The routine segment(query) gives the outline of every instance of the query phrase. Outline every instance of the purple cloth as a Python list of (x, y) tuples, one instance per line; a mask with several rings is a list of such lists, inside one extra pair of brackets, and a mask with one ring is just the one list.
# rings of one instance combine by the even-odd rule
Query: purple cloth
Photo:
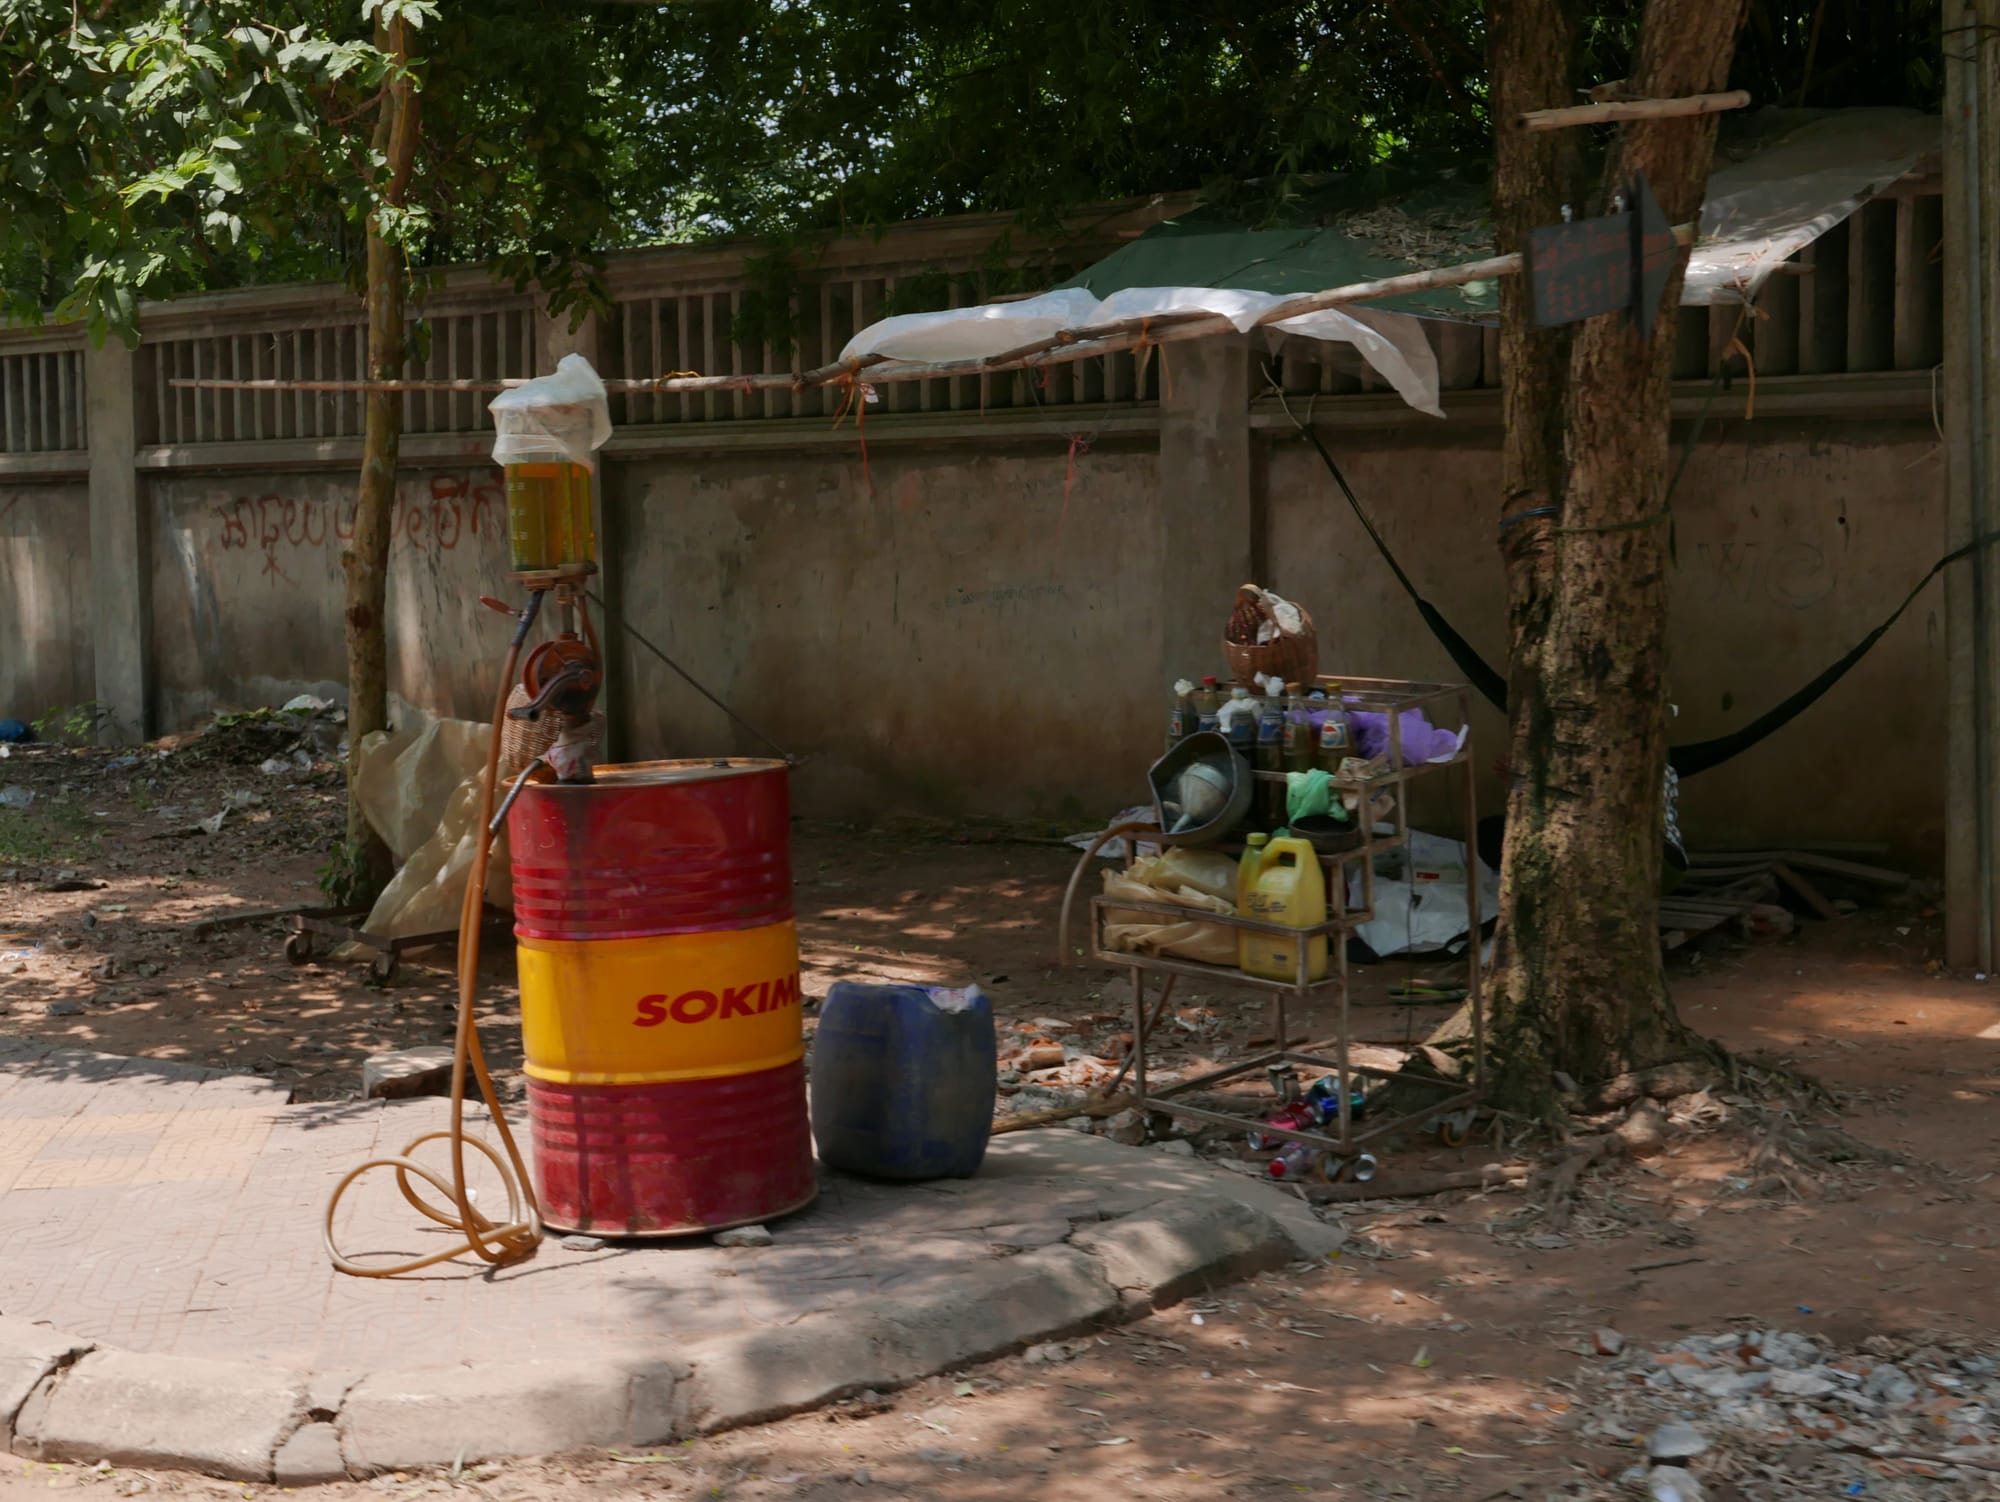
[[(1408, 763), (1422, 763), (1454, 754), (1458, 748), (1457, 733), (1433, 726), (1419, 710), (1408, 710), (1401, 714), (1401, 733), (1403, 753)], [(1360, 754), (1367, 759), (1387, 754), (1389, 750), (1388, 718), (1385, 714), (1349, 709), (1349, 716), (1354, 726)]]

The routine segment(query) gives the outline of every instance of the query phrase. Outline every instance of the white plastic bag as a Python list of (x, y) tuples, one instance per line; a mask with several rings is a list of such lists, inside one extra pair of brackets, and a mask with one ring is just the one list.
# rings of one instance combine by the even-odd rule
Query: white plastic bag
[[(1446, 947), (1468, 931), (1469, 921), (1465, 870), (1467, 855), (1464, 843), (1412, 830), (1405, 864), (1401, 850), (1378, 857), (1374, 886), (1374, 919), (1353, 930), (1378, 956), (1435, 951)], [(1498, 912), (1498, 876), (1474, 855), (1478, 874), (1482, 923)], [(1349, 904), (1360, 906), (1362, 873), (1351, 866), (1348, 873)]]
[(595, 470), (594, 452), (608, 440), (612, 430), (605, 387), (592, 366), (582, 355), (570, 354), (559, 361), (554, 375), (538, 378), (502, 393), (489, 404), (497, 432), (491, 456), (496, 464), (541, 460), (566, 460), (587, 470)]

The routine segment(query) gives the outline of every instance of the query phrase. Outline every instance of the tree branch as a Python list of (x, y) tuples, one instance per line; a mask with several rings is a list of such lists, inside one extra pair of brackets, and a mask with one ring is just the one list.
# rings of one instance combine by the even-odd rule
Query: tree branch
[(1396, 0), (1384, 0), (1384, 7), (1387, 14), (1422, 58), (1433, 78), (1458, 102), (1469, 109), (1479, 109), (1481, 105), (1444, 71), (1435, 52), (1421, 33), (1410, 24)]

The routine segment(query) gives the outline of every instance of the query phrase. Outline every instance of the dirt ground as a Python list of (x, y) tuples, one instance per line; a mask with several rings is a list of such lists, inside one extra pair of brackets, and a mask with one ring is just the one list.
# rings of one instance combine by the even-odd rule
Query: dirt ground
[[(1848, 1351), (1881, 1334), (1937, 1330), (2000, 1344), (1995, 1300), (2000, 1001), (1993, 987), (1935, 966), (1936, 918), (1917, 910), (1871, 910), (1767, 944), (1720, 943), (1673, 961), (1675, 998), (1691, 1023), (1727, 1043), (1813, 1075), (1837, 1094), (1843, 1129), (1885, 1155), (1776, 1178), (1752, 1160), (1782, 1106), (1729, 1097), (1683, 1104), (1661, 1154), (1594, 1173), (1559, 1230), (1519, 1188), (1339, 1207), (1353, 1239), (1337, 1259), (1268, 1275), (1080, 1341), (660, 1454), (575, 1456), (313, 1489), (316, 1500), (463, 1493), (482, 1498), (791, 1498), (821, 1502), (871, 1495), (952, 1499), (1273, 1498), (1301, 1495), (1470, 1501), (1639, 1495), (1616, 1479), (1636, 1452), (1587, 1432), (1604, 1364), (1592, 1344), (1600, 1326), (1650, 1348), (1696, 1333), (1775, 1327)], [(120, 770), (104, 752), (17, 751), (0, 765), (0, 783), (36, 789), (33, 805), (1, 811), (0, 888), (0, 1029), (84, 1047), (260, 1070), (315, 1099), (351, 1093), (367, 1051), (443, 1037), (452, 1005), (443, 954), (378, 987), (358, 965), (287, 965), (269, 925), (193, 934), (205, 916), (314, 901), (314, 865), (339, 816), (340, 778), (331, 766), (281, 776), (183, 751)], [(1077, 1022), (1090, 1048), (1115, 1033), (1124, 984), (1106, 971), (1055, 967), (1054, 916), (1073, 853), (1033, 843), (979, 844), (813, 827), (797, 843), (799, 913), (812, 993), (844, 974), (983, 984), (1005, 1023)], [(161, 1473), (2, 1461), (0, 1497), (176, 1493), (262, 1496), (275, 1490)], [(1192, 1013), (1186, 1059), (1222, 1057), (1269, 1029), (1261, 1005), (1223, 987), (1178, 998)], [(1441, 970), (1389, 962), (1364, 977), (1361, 1034), (1393, 1043), (1418, 1035), (1442, 1010), (1389, 1004), (1387, 989)], [(1895, 1494), (1925, 1463), (1852, 1455), (1832, 1492), (1711, 1487), (1710, 1498)], [(493, 1050), (510, 1064), (513, 1017), (504, 942), (489, 963)], [(260, 794), (211, 834), (160, 833), (160, 804), (210, 816), (238, 789)], [(1476, 1165), (1499, 1156), (1489, 1138), (1455, 1154), (1430, 1146), (1396, 1154), (1395, 1168)], [(105, 882), (83, 891), (41, 891), (53, 872)]]
[[(34, 793), (26, 808), (0, 807), (0, 1030), (70, 1046), (257, 1072), (292, 1087), (300, 1102), (352, 1096), (369, 1053), (449, 1039), (457, 1000), (449, 946), (411, 953), (386, 986), (363, 964), (333, 962), (321, 951), (304, 966), (286, 961), (282, 920), (210, 928), (218, 919), (322, 902), (316, 874), (341, 826), (344, 786), (338, 765), (322, 760), (272, 775), (257, 768), (286, 737), (251, 725), (141, 757), (53, 746), (16, 746), (0, 765), (0, 783)], [(794, 857), (805, 993), (819, 998), (837, 978), (981, 985), (993, 999), (1007, 1045), (1065, 1037), (1089, 1059), (1118, 1060), (1130, 989), (1116, 971), (1058, 967), (1055, 916), (1078, 853), (1052, 839), (998, 833), (955, 840), (918, 825), (871, 829), (805, 825), (797, 832)], [(1270, 1035), (1270, 1016), (1247, 992), (1193, 985), (1177, 992), (1175, 1032), (1187, 1044), (1160, 1055), (1172, 1068), (1237, 1052)], [(1421, 1037), (1449, 1008), (1389, 1004), (1389, 988), (1463, 966), (1392, 962), (1361, 975), (1362, 1038), (1401, 1043)], [(518, 1068), (519, 1044), (511, 946), (503, 928), (488, 928), (482, 1036), (499, 1071)], [(1294, 1015), (1294, 1035), (1327, 1019), (1311, 1011)], [(1066, 1074), (1081, 1083), (1113, 1066), (1087, 1064)], [(226, 814), (212, 833), (200, 821)]]

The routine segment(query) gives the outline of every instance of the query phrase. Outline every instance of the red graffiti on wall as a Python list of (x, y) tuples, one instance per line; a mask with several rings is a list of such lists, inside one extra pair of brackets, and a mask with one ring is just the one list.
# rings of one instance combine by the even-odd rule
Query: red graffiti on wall
[[(264, 556), (264, 574), (287, 578), (280, 563), (281, 550), (320, 549), (333, 542), (343, 547), (352, 541), (356, 527), (356, 503), (290, 497), (274, 494), (238, 498), (214, 511), (221, 525), (220, 544), (224, 550), (257, 548)], [(427, 500), (398, 495), (391, 522), (391, 545), (430, 551), (453, 552), (465, 538), (504, 532), (504, 492), (497, 478), (449, 472), (430, 476)]]

